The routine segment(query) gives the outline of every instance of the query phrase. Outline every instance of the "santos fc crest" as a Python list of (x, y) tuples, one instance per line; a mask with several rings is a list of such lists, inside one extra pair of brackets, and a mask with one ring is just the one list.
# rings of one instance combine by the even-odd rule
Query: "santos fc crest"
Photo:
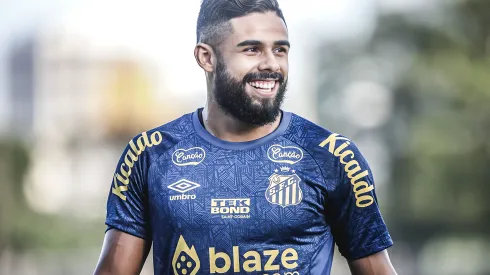
[(287, 167), (280, 167), (280, 174), (276, 169), (274, 174), (269, 177), (269, 185), (265, 193), (266, 198), (270, 203), (279, 205), (283, 207), (299, 204), (302, 200), (303, 196), (302, 191), (300, 187), (300, 182), (301, 180), (294, 170), (291, 171), (291, 169)]

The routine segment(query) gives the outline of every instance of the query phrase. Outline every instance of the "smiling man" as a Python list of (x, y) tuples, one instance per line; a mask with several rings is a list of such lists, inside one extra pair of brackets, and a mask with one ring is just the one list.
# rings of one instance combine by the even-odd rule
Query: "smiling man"
[(169, 123), (135, 136), (124, 150), (113, 177), (107, 205), (107, 232), (95, 274), (139, 274), (153, 243), (154, 274), (223, 274), (330, 275), (335, 243), (349, 264), (352, 274), (373, 275), (396, 274), (386, 251), (393, 243), (378, 208), (372, 173), (366, 161), (354, 143), (345, 137), (331, 132), (280, 108), (287, 88), (290, 43), (285, 19), (276, 0), (203, 0), (197, 24), (197, 43), (194, 53), (197, 63), (204, 70), (207, 86), (206, 106)]

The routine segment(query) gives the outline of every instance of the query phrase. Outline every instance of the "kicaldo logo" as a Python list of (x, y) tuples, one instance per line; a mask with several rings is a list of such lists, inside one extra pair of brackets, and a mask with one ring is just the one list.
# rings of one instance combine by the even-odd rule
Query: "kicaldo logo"
[(126, 195), (124, 194), (128, 189), (130, 182), (129, 178), (132, 173), (134, 167), (140, 156), (147, 148), (158, 145), (163, 141), (162, 133), (156, 131), (148, 135), (145, 131), (136, 139), (132, 139), (129, 143), (129, 147), (121, 161), (121, 163), (119, 167), (119, 171), (116, 172), (113, 178), (113, 182), (112, 193), (117, 196), (122, 200), (126, 201)]
[[(324, 147), (328, 145), (328, 151), (332, 154), (340, 159), (340, 163), (344, 166), (344, 171), (346, 172), (352, 186), (356, 201), (356, 206), (362, 208), (370, 205), (375, 201), (369, 192), (373, 190), (374, 186), (363, 180), (369, 173), (367, 169), (363, 171), (359, 163), (355, 158), (355, 153), (351, 150), (347, 149), (351, 142), (347, 138), (341, 137), (337, 134), (331, 134), (329, 137), (319, 144), (320, 147)], [(340, 140), (344, 140), (346, 141), (336, 148), (337, 141)]]

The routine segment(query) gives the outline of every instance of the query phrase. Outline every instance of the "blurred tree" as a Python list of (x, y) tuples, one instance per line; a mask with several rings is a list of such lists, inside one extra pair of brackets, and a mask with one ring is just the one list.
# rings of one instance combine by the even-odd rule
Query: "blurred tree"
[[(490, 1), (485, 0), (448, 1), (438, 9), (429, 9), (407, 14), (386, 14), (380, 16), (377, 29), (368, 43), (325, 43), (318, 50), (322, 53), (328, 52), (321, 62), (319, 96), (320, 110), (324, 109), (325, 103), (332, 93), (353, 81), (350, 65), (362, 59), (368, 59), (377, 64), (378, 72), (366, 72), (380, 76), (376, 80), (391, 89), (395, 96), (395, 107), (390, 123), (378, 130), (386, 137), (386, 146), (391, 150), (394, 165), (391, 177), (388, 199), (381, 203), (390, 205), (385, 210), (393, 236), (403, 236), (416, 250), (433, 237), (452, 234), (478, 236), (489, 236), (490, 228), (490, 126), (490, 8)], [(325, 115), (325, 126), (342, 132), (349, 127), (340, 122), (335, 123)]]
[(29, 150), (23, 143), (17, 140), (1, 140), (0, 145), (0, 255), (7, 249), (17, 252), (21, 252), (27, 250), (38, 250), (62, 248), (77, 248), (89, 246), (98, 246), (104, 231), (103, 225), (99, 223), (89, 222), (83, 222), (71, 217), (63, 217), (38, 214), (34, 210), (30, 209), (24, 196), (23, 188), (24, 178), (28, 171), (29, 167)]
[(28, 151), (20, 142), (12, 141), (2, 141), (0, 144), (0, 175), (3, 175), (0, 179), (0, 254), (6, 246), (16, 246), (16, 240), (12, 240), (12, 229), (13, 221), (17, 218), (17, 214), (21, 213), (26, 211), (26, 204), (23, 195), (22, 185), (23, 177), (26, 174), (29, 162)]
[(490, 186), (488, 182), (490, 175), (490, 88), (490, 61), (488, 53), (490, 33), (489, 27), (490, 2), (481, 0), (458, 2), (444, 13), (454, 16), (432, 19), (433, 25), (424, 20), (418, 21), (411, 18), (390, 17), (384, 18), (373, 40), (373, 44), (385, 40), (403, 41), (409, 45), (415, 53), (412, 65), (394, 88), (398, 98), (398, 111), (405, 112), (409, 129), (405, 145), (406, 151), (397, 156), (393, 179), (395, 195), (392, 215), (399, 215), (396, 222), (402, 235), (412, 238), (411, 242), (422, 243), (436, 234), (470, 234), (487, 235), (490, 230), (490, 222), (485, 217), (490, 216)]

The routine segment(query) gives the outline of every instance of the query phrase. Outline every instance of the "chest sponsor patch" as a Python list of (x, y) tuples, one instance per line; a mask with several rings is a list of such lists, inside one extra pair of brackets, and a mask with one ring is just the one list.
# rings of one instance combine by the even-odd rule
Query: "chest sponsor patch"
[(298, 163), (303, 157), (303, 152), (300, 148), (293, 146), (284, 146), (277, 144), (276, 144), (269, 147), (267, 153), (268, 158), (272, 161), (278, 163), (283, 163), (290, 164), (290, 165)]
[(205, 158), (206, 157), (206, 153), (204, 149), (199, 147), (192, 147), (194, 148), (184, 149), (177, 149), (172, 155), (172, 161), (175, 165), (180, 166), (197, 165), (201, 163)]

